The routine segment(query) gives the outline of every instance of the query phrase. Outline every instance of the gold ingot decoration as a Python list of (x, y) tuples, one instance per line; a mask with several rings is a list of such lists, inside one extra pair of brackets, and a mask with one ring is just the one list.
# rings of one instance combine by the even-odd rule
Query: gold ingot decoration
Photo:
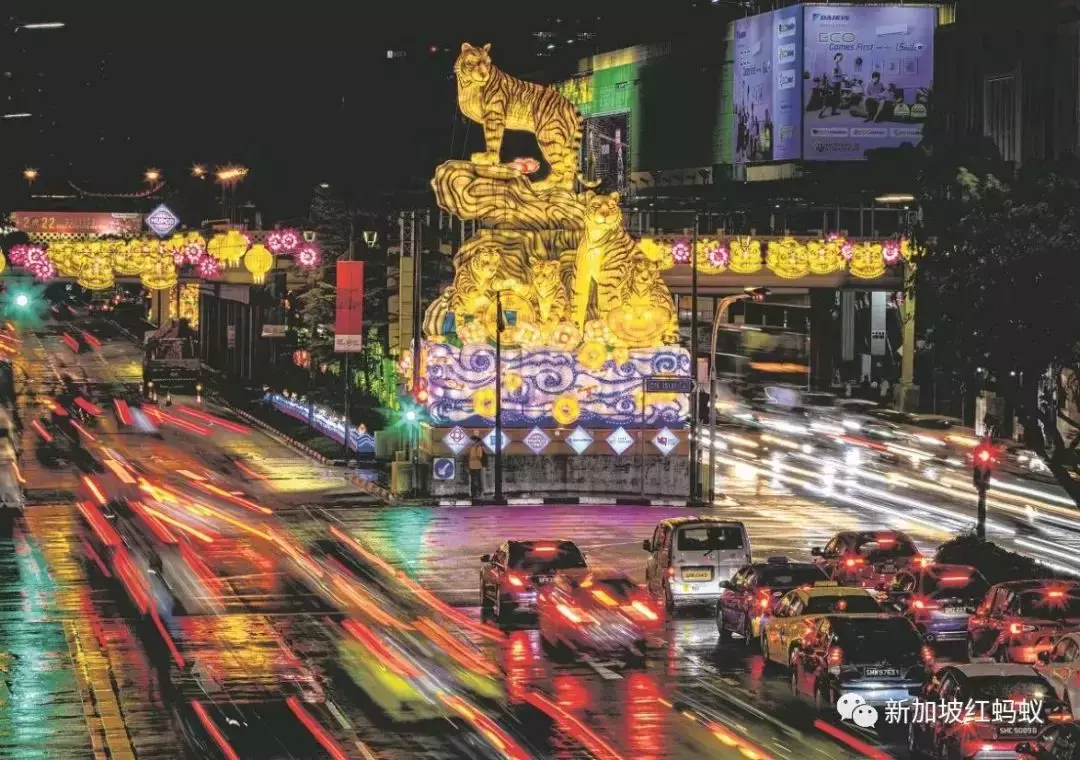
[(230, 267), (238, 266), (249, 246), (247, 238), (241, 233), (235, 230), (231, 230), (226, 233), (215, 235), (207, 245), (207, 251), (224, 265)]
[[(94, 291), (111, 289), (115, 284), (115, 279), (111, 259), (105, 255), (89, 256), (83, 263), (77, 277), (77, 283), (85, 289)], [(105, 246), (99, 253), (104, 253)]]
[(93, 257), (99, 257), (104, 255), (104, 245), (98, 241), (93, 242), (76, 242), (58, 251), (58, 256), (53, 255), (52, 249), (50, 249), (50, 256), (53, 260), (60, 275), (67, 277), (78, 277), (86, 261)]
[(260, 244), (256, 244), (249, 249), (244, 257), (244, 264), (246, 269), (252, 274), (253, 282), (259, 284), (264, 283), (266, 273), (270, 271), (274, 265), (274, 257), (264, 245)]
[(578, 361), (584, 368), (594, 371), (599, 371), (607, 360), (607, 350), (603, 343), (595, 341), (591, 341), (582, 345), (578, 353)]
[(796, 279), (807, 275), (810, 271), (809, 255), (805, 246), (790, 238), (786, 238), (782, 240), (769, 243), (767, 251), (766, 262), (767, 267), (775, 274), (784, 279)]
[(852, 256), (849, 266), (849, 271), (853, 276), (864, 279), (871, 279), (883, 276), (887, 270), (883, 254), (883, 246), (879, 243), (855, 243), (852, 248)]
[(74, 244), (70, 242), (59, 242), (49, 246), (47, 253), (48, 257), (56, 267), (59, 274), (66, 276), (72, 276), (67, 274), (70, 265), (69, 261), (74, 251)]
[(129, 241), (126, 244), (122, 243), (113, 249), (112, 258), (112, 263), (115, 273), (122, 276), (129, 276), (138, 275), (144, 267), (144, 258), (142, 254), (142, 245), (140, 240), (136, 238)]
[(140, 274), (141, 283), (150, 290), (167, 290), (175, 286), (178, 280), (177, 269), (170, 254), (159, 254), (149, 258), (145, 263), (144, 268)]
[(739, 274), (754, 274), (761, 270), (763, 264), (760, 241), (742, 238), (732, 240), (729, 247), (730, 253), (730, 262), (727, 269)]
[(806, 244), (810, 272), (819, 275), (829, 274), (844, 269), (845, 263), (840, 251), (841, 241), (815, 241)]

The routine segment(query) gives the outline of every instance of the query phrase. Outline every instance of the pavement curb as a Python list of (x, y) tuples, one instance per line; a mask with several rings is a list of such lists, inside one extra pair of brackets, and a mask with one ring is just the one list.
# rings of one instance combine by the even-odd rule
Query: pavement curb
[[(683, 508), (691, 508), (686, 500), (667, 498), (645, 498), (622, 495), (609, 495), (611, 496), (579, 497), (563, 496), (507, 497), (500, 505), (511, 506), (572, 505), (595, 506), (605, 505), (620, 506), (633, 506)], [(488, 499), (439, 499), (431, 501), (434, 506), (449, 507), (489, 506), (498, 504), (489, 498)], [(718, 497), (716, 506), (725, 506), (728, 502), (726, 497)]]
[[(286, 435), (268, 423), (245, 411), (219, 400), (220, 404), (261, 430), (280, 443), (292, 449), (298, 453), (326, 466), (334, 466), (342, 460), (332, 460), (310, 447)], [(396, 500), (389, 490), (358, 477), (349, 471), (343, 475), (349, 482), (360, 489), (388, 502)]]

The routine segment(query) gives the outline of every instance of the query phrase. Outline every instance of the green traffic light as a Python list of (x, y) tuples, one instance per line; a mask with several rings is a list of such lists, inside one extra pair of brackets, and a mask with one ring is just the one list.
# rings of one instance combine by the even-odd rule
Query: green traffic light
[(24, 293), (20, 293), (15, 296), (14, 302), (16, 306), (20, 308), (24, 308), (28, 306), (30, 302), (29, 296)]
[(418, 416), (416, 411), (413, 409), (409, 409), (406, 413), (406, 419), (410, 422), (415, 422)]

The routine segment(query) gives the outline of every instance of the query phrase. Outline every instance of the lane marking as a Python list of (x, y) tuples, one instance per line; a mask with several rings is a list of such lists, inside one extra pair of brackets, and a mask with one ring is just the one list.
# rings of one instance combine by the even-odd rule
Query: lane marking
[(606, 666), (616, 663), (610, 662), (601, 663), (593, 659), (591, 655), (587, 654), (580, 659), (589, 665), (605, 680), (623, 680), (623, 676), (617, 672), (610, 669)]

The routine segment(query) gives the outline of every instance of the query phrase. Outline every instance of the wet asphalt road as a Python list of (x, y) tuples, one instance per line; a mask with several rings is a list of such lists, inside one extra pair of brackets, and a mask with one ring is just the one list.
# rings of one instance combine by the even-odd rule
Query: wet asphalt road
[[(31, 507), (10, 541), (0, 541), (0, 640), (15, 657), (8, 676), (14, 687), (0, 716), (0, 757), (79, 757), (174, 757), (184, 741), (175, 709), (204, 687), (206, 679), (178, 669), (118, 589), (87, 560), (71, 498), (80, 486), (71, 469), (47, 467), (28, 454), (35, 442), (28, 438), (26, 478), (41, 504)], [(713, 620), (707, 615), (673, 620), (641, 669), (614, 661), (547, 662), (529, 625), (512, 630), (504, 643), (473, 639), (505, 672), (510, 707), (496, 715), (536, 756), (669, 758), (706, 756), (843, 757), (859, 754), (824, 734), (810, 705), (791, 698), (785, 674), (766, 671), (760, 656), (739, 644), (720, 648)], [(255, 430), (241, 435), (218, 429), (207, 438), (165, 428), (161, 439), (119, 430), (106, 414), (99, 441), (167, 479), (181, 470), (210, 470), (272, 509), (296, 537), (317, 538), (335, 524), (468, 616), (479, 619), (477, 583), (480, 557), (506, 538), (561, 537), (577, 541), (593, 564), (616, 566), (643, 580), (645, 554), (640, 545), (661, 518), (687, 513), (684, 508), (611, 506), (473, 507), (379, 506), (332, 470), (310, 462)], [(353, 757), (475, 756), (477, 743), (460, 723), (411, 730), (379, 715), (358, 690), (343, 682), (335, 663), (332, 630), (317, 599), (285, 578), (273, 559), (251, 546), (249, 552), (207, 552), (206, 561), (227, 585), (228, 610), (224, 616), (167, 620), (179, 649), (226, 682), (231, 694), (262, 700), (275, 686), (271, 654), (284, 646), (310, 667), (328, 694), (316, 716)], [(722, 461), (724, 501), (704, 511), (745, 521), (756, 557), (784, 554), (802, 559), (839, 529), (896, 527), (907, 530), (926, 551), (952, 535), (973, 513), (966, 494), (860, 476), (828, 490), (805, 474), (806, 462), (765, 463), (726, 456)], [(138, 352), (126, 340), (106, 340), (100, 353), (72, 354), (54, 333), (25, 337), (27, 368), (40, 394), (24, 398), (26, 414), (48, 391), (49, 378), (64, 370), (101, 388), (138, 381)], [(1039, 551), (1050, 530), (1003, 510), (990, 535), (1003, 543), (1026, 541)], [(528, 691), (548, 696), (589, 730), (541, 714), (521, 702)], [(878, 745), (877, 735), (848, 726), (851, 740)], [(1067, 547), (1080, 536), (1066, 532), (1061, 539)]]

